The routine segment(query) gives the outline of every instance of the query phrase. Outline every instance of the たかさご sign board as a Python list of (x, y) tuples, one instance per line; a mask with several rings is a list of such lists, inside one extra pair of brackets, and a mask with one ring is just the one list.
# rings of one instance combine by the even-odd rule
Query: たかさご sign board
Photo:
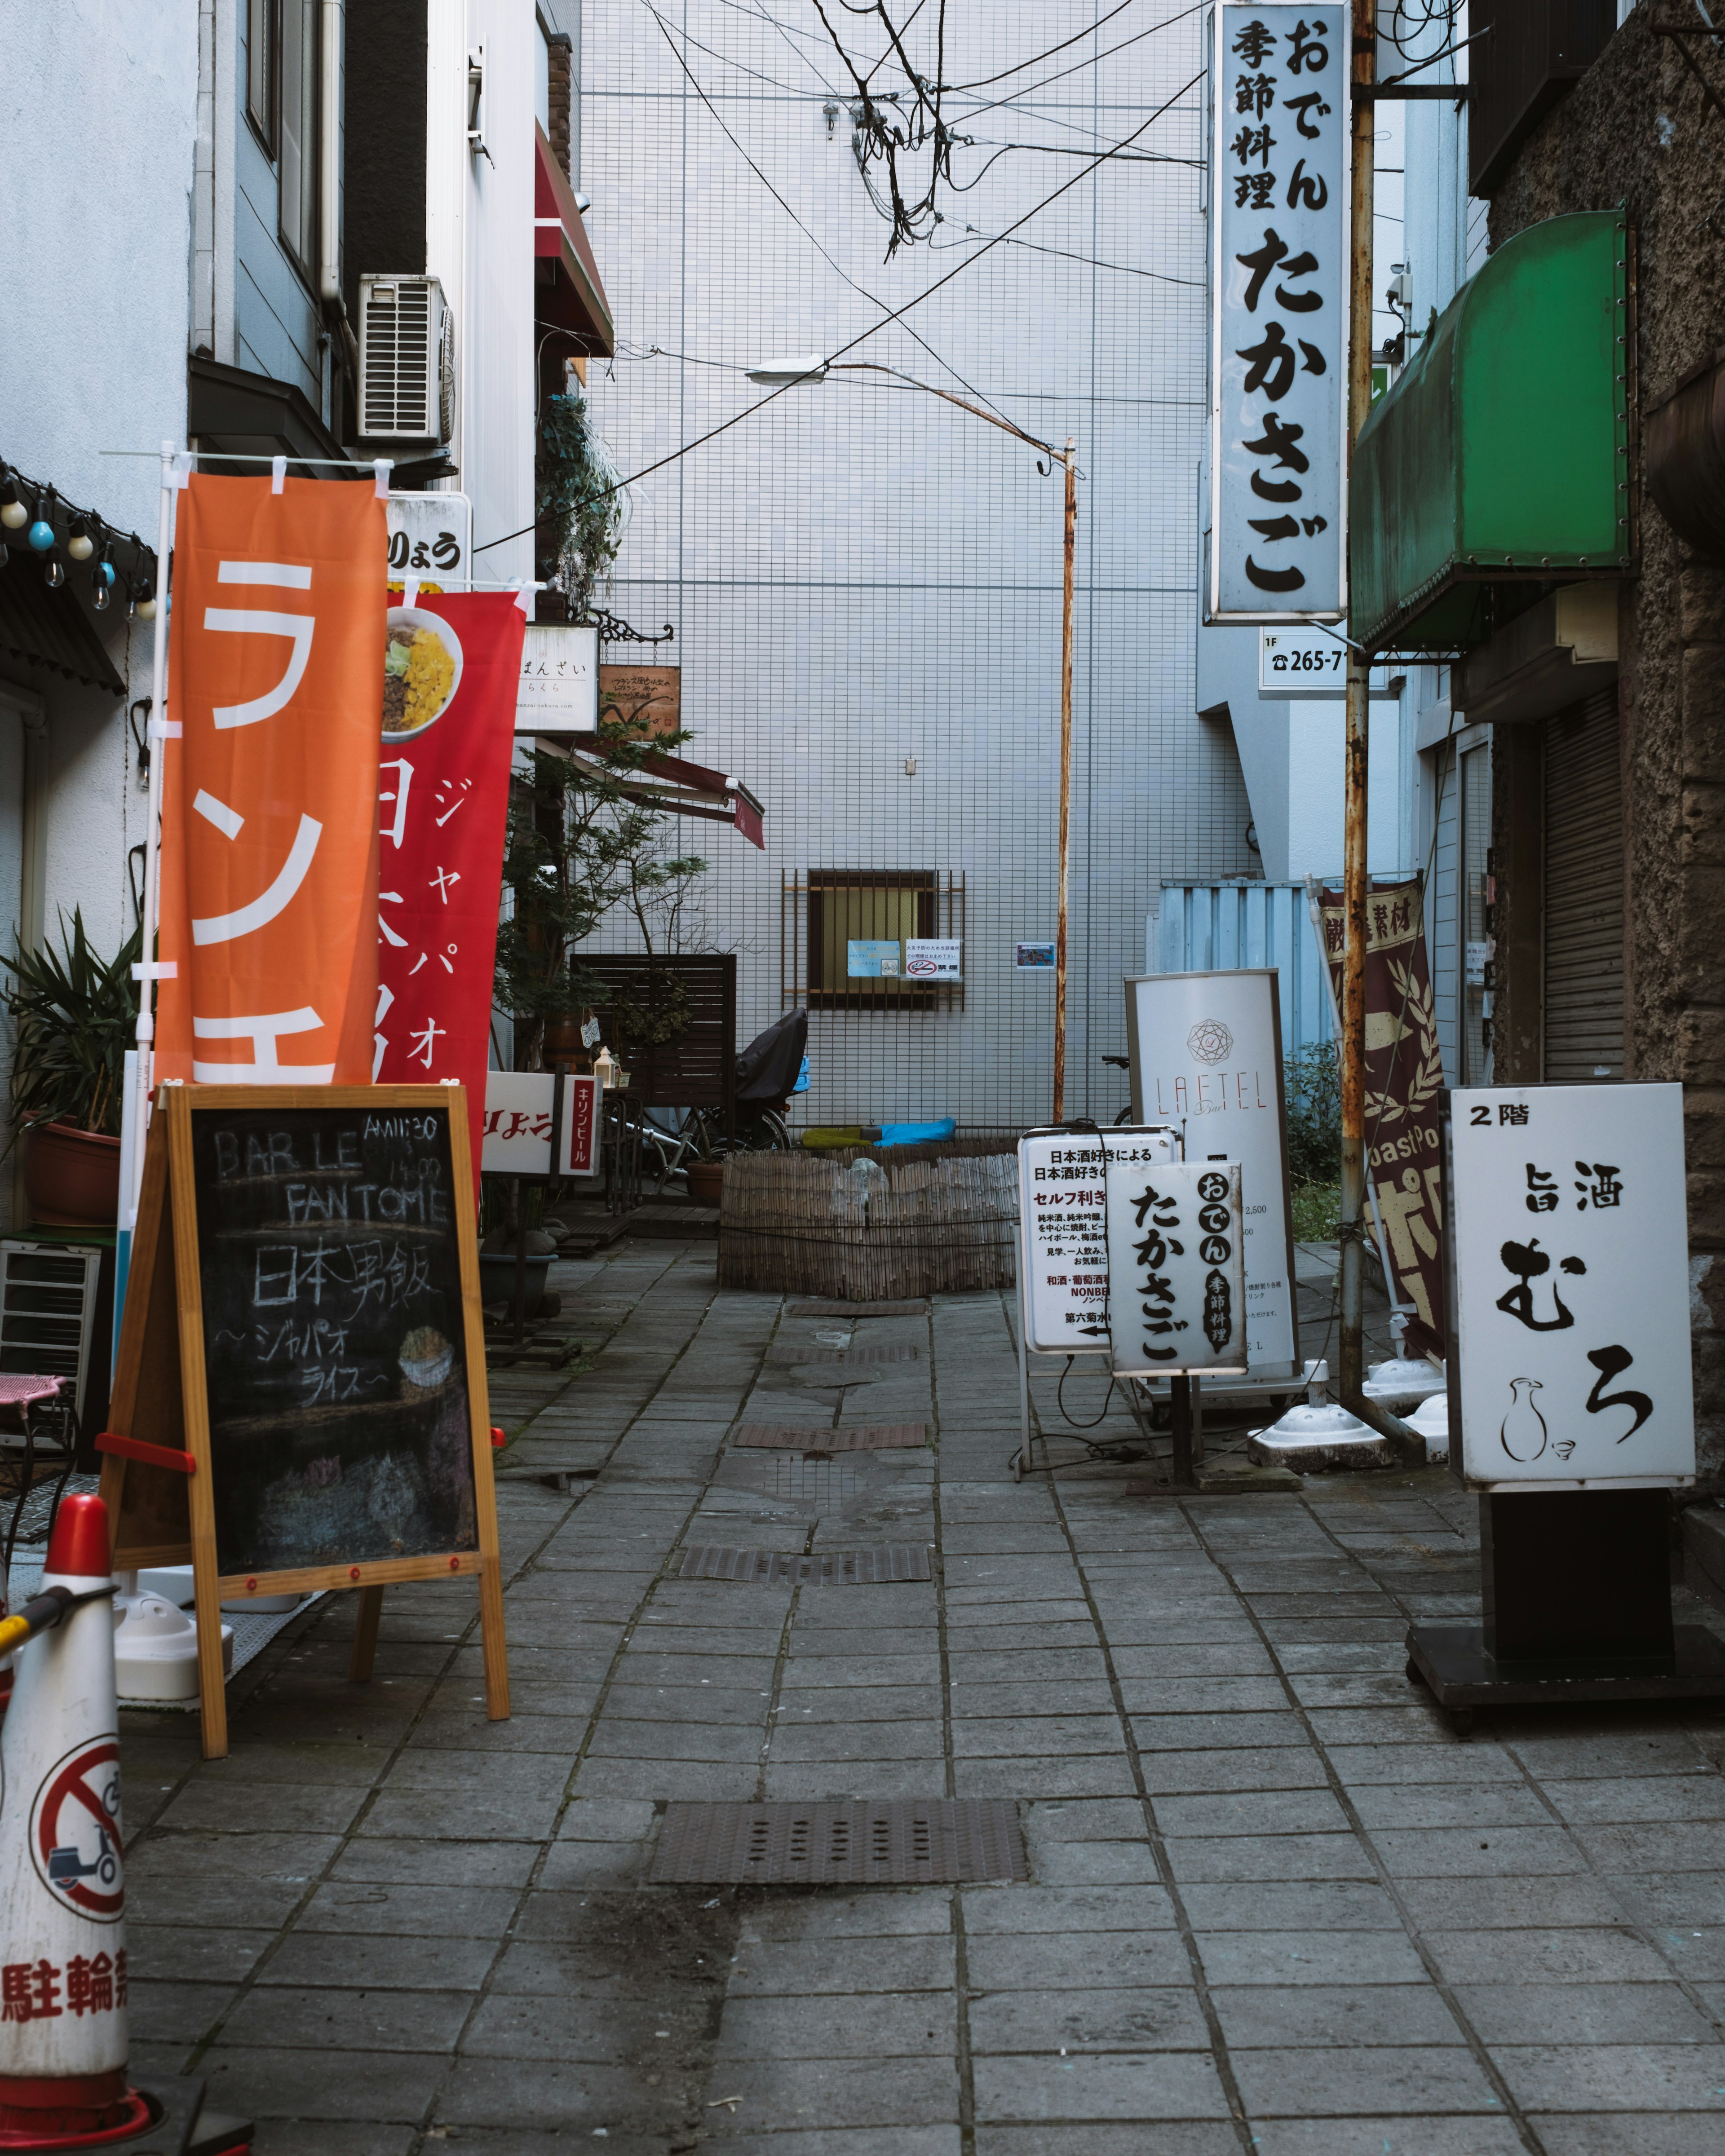
[(1172, 1132), (1117, 1127), (1103, 1139), (1057, 1132), (1029, 1133), (1018, 1146), (1021, 1222), (1020, 1310), (1025, 1339), (1031, 1352), (1041, 1353), (1106, 1353), (1109, 1344), (1109, 1277), (1104, 1174), (1106, 1159), (1165, 1163), (1178, 1158), (1178, 1136)]
[(1248, 1368), (1240, 1168), (1237, 1163), (1208, 1161), (1168, 1164), (1111, 1158), (1106, 1178), (1111, 1359), (1117, 1374), (1139, 1377), (1207, 1373), (1242, 1374)]
[(1678, 1084), (1456, 1088), (1445, 1097), (1445, 1214), (1450, 1256), (1448, 1358), (1451, 1472), (1469, 1488), (1495, 1491), (1681, 1486), (1695, 1478), (1682, 1091)]
[(150, 1135), (105, 1453), (103, 1495), (116, 1523), (116, 1568), (193, 1562), (206, 1756), (226, 1751), (219, 1607), (256, 1595), (353, 1586), (367, 1589), (352, 1674), (367, 1676), (377, 1595), (390, 1583), (472, 1574), (478, 1578), (490, 1715), (509, 1712), (501, 1580), (464, 1090), (450, 1087), (166, 1088), (159, 1091)]

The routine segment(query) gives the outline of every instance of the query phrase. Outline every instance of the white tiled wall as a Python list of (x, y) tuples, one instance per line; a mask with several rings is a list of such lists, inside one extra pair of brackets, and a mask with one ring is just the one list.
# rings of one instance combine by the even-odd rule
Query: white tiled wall
[[(624, 472), (639, 472), (767, 395), (742, 370), (767, 360), (839, 348), (952, 271), (1059, 186), (1174, 99), (1135, 146), (1153, 161), (1111, 162), (1024, 225), (1016, 243), (996, 247), (899, 322), (846, 352), (993, 406), (1045, 440), (1078, 439), (1079, 473), (1068, 1113), (1113, 1112), (1120, 1086), (1096, 1059), (1125, 1048), (1122, 979), (1142, 966), (1144, 920), (1163, 882), (1254, 874), (1245, 795), (1229, 731), (1194, 718), (1192, 681), (1193, 487), (1204, 398), (1200, 113), (1199, 13), (1058, 80), (1122, 28), (954, 101), (961, 181), (1012, 142), (970, 192), (945, 197), (937, 240), (882, 261), (888, 230), (870, 203), (851, 153), (845, 79), (814, 11), (696, 0), (659, 10), (715, 119), (642, 0), (590, 0), (584, 31), (583, 186), (624, 350), (589, 377), (594, 412)], [(645, 656), (680, 662), (690, 756), (745, 777), (768, 804), (766, 855), (718, 826), (686, 824), (679, 836), (711, 860), (704, 907), (716, 946), (738, 950), (742, 1040), (780, 1013), (783, 880), (806, 868), (963, 870), (968, 881), (965, 1009), (923, 1018), (815, 1013), (807, 1121), (955, 1116), (967, 1124), (1022, 1124), (1049, 1112), (1053, 980), (1012, 970), (1014, 942), (1052, 937), (1055, 921), (1061, 491), (1023, 445), (967, 413), (875, 374), (835, 372), (824, 385), (794, 387), (705, 446), (641, 478), (608, 604), (640, 628), (675, 624), (675, 644)], [(970, 83), (1045, 49), (1101, 13), (1003, 0), (986, 9), (950, 11), (946, 80)], [(844, 16), (852, 50), (874, 55), (868, 23)]]

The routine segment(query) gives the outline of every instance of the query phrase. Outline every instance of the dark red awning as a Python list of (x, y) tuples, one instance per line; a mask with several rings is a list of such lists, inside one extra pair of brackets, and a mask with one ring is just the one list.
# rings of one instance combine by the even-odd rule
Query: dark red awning
[(728, 823), (758, 849), (764, 851), (764, 804), (740, 778), (665, 753), (650, 752), (644, 756), (639, 773), (624, 774), (599, 762), (599, 736), (589, 732), (565, 736), (571, 757), (619, 785), (624, 793), (644, 805), (672, 813)]
[(615, 346), (613, 318), (579, 208), (543, 130), (536, 124), (535, 256), (536, 313), (541, 321), (566, 331), (584, 353), (609, 357)]

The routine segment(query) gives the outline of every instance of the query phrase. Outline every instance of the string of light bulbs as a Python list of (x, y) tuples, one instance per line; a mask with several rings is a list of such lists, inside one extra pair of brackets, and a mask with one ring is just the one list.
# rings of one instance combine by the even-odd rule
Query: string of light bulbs
[[(12, 546), (6, 535), (20, 531), (31, 556), (42, 562), (45, 583), (54, 589), (65, 583), (65, 559), (80, 565), (89, 562), (93, 606), (97, 612), (105, 611), (117, 595), (125, 598), (127, 619), (151, 619), (156, 613), (156, 557), (135, 532), (121, 532), (96, 513), (62, 501), (54, 486), (33, 481), (15, 469), (0, 464), (0, 567), (8, 562)], [(115, 562), (116, 549), (131, 550), (130, 567), (123, 569)]]

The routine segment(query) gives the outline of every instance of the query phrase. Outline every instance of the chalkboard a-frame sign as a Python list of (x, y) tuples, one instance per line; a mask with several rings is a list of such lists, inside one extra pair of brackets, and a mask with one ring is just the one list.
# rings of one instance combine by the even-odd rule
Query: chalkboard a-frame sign
[(194, 1571), (204, 1755), (227, 1752), (219, 1606), (292, 1590), (361, 1589), (351, 1676), (368, 1678), (386, 1585), (472, 1574), (478, 1583), (489, 1717), (508, 1716), (507, 1671), (465, 1093), (457, 1086), (164, 1087), (151, 1120), (108, 1431), (98, 1439), (118, 1570), (190, 1561)]

